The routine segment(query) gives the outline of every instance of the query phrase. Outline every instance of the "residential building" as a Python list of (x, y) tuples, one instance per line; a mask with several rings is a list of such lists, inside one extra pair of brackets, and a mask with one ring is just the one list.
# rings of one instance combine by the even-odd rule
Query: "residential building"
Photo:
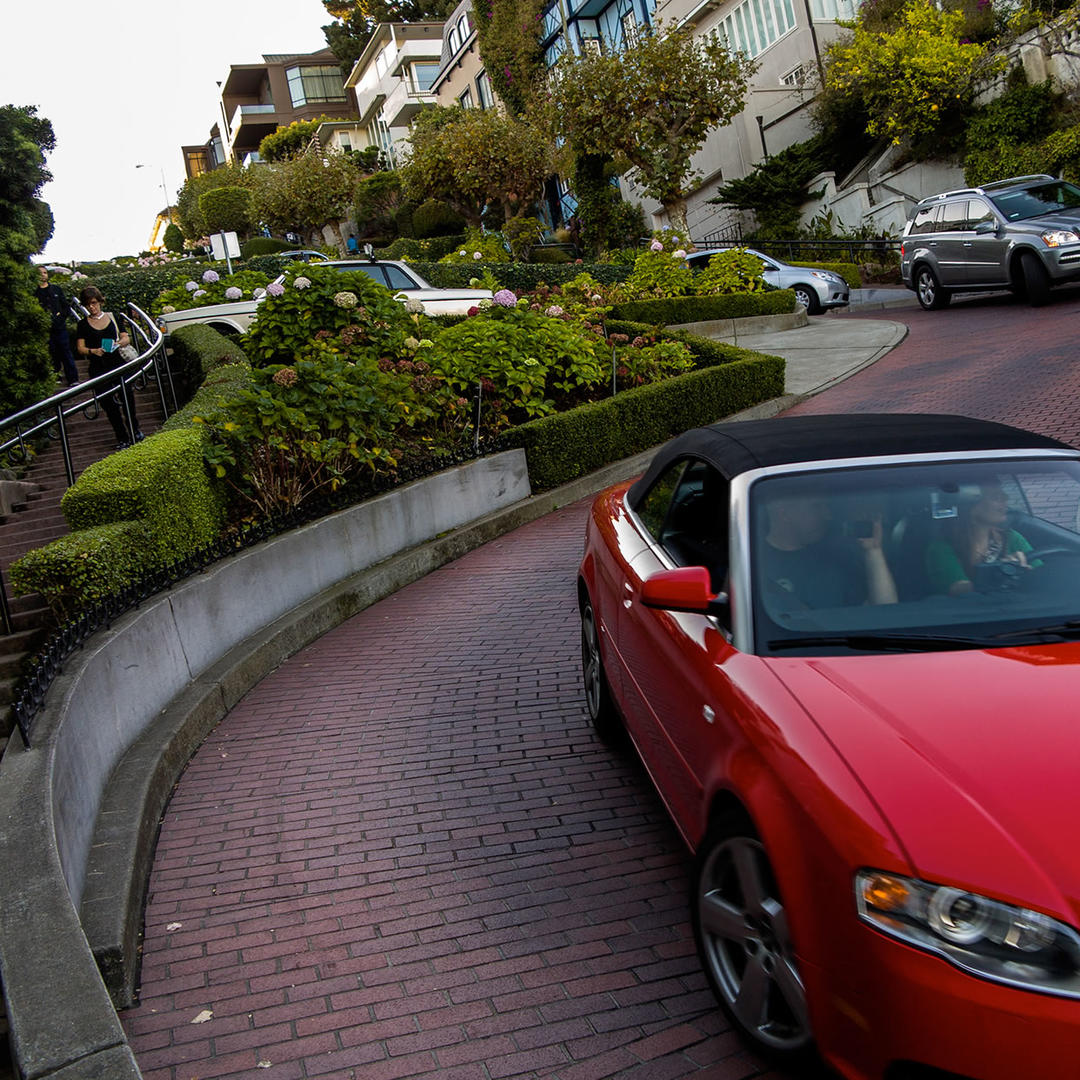
[[(635, 41), (638, 34), (651, 27), (690, 27), (696, 36), (716, 36), (757, 62), (758, 68), (750, 81), (744, 110), (729, 125), (712, 130), (690, 165), (699, 178), (686, 206), (691, 235), (697, 241), (725, 231), (737, 216), (709, 203), (722, 182), (744, 176), (762, 159), (812, 135), (809, 107), (823, 47), (840, 32), (835, 20), (854, 18), (854, 0), (554, 0), (543, 12), (543, 46), (548, 64), (552, 66), (565, 51), (616, 53)], [(660, 204), (623, 179), (624, 196), (642, 203), (655, 228), (666, 224)]]
[(352, 147), (379, 146), (389, 164), (396, 165), (400, 154), (400, 144), (407, 137), (410, 123), (424, 105), (434, 103), (436, 98), (431, 88), (439, 71), (443, 45), (443, 23), (425, 22), (421, 23), (379, 23), (345, 82), (345, 87), (356, 93), (357, 130), (363, 133), (364, 144)]
[(493, 108), (497, 102), (490, 81), (479, 52), (476, 29), (473, 21), (472, 0), (462, 0), (444, 25), (443, 41), (438, 72), (431, 87), (438, 104), (444, 106), (460, 105), (466, 108), (477, 107), (483, 109)]
[(356, 113), (351, 94), (347, 92), (338, 61), (330, 49), (312, 53), (263, 55), (261, 63), (233, 65), (221, 86), (220, 117), (206, 146), (182, 147), (187, 175), (191, 176), (231, 160), (244, 165), (258, 160), (258, 146), (265, 136), (297, 120), (313, 120), (325, 115), (335, 119), (355, 118)]

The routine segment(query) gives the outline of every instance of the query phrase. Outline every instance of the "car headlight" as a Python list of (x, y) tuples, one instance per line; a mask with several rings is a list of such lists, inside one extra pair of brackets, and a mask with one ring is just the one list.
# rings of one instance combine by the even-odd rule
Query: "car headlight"
[(1051, 248), (1074, 243), (1080, 242), (1080, 236), (1075, 231), (1062, 229), (1063, 230), (1048, 230), (1042, 234), (1042, 240)]
[(917, 947), (938, 954), (964, 971), (1016, 987), (1080, 999), (1080, 935), (1071, 927), (1042, 913), (1003, 903), (963, 890), (874, 870), (861, 870), (855, 876), (855, 895), (859, 917), (880, 931)]
[(811, 276), (834, 283), (839, 283), (844, 280), (838, 275), (834, 273), (826, 271), (810, 270)]

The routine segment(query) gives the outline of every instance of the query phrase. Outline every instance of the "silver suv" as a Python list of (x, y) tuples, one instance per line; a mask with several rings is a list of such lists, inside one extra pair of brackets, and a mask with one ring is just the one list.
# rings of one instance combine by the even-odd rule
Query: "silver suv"
[(1007, 179), (979, 187), (950, 191), (920, 201), (906, 225), (901, 246), (901, 273), (906, 286), (915, 291), (920, 305), (928, 311), (947, 306), (953, 293), (1008, 289), (1037, 306), (1047, 302), (1051, 286), (1080, 279), (1080, 187), (1044, 174)]

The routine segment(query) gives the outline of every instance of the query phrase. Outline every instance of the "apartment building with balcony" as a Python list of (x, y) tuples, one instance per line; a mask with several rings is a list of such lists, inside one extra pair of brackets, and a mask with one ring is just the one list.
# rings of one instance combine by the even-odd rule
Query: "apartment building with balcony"
[(220, 88), (220, 120), (216, 123), (207, 144), (182, 147), (188, 177), (218, 166), (229, 160), (244, 164), (258, 160), (258, 146), (265, 136), (297, 120), (312, 120), (324, 115), (337, 119), (355, 118), (356, 112), (352, 94), (346, 90), (339, 63), (330, 49), (312, 53), (263, 55), (260, 63), (232, 65)]
[[(543, 46), (549, 67), (568, 49), (579, 55), (587, 51), (618, 54), (646, 28), (689, 27), (696, 36), (715, 36), (757, 62), (758, 68), (750, 80), (744, 108), (729, 125), (713, 129), (690, 165), (699, 178), (686, 206), (691, 235), (696, 241), (726, 229), (736, 215), (710, 203), (721, 183), (747, 175), (759, 161), (812, 135), (809, 108), (824, 46), (840, 32), (836, 20), (854, 18), (854, 0), (555, 0), (543, 9)], [(660, 204), (644, 195), (627, 177), (621, 183), (626, 198), (642, 203), (655, 228), (666, 224)]]
[(382, 151), (391, 167), (398, 163), (402, 141), (407, 137), (412, 120), (424, 105), (434, 103), (436, 98), (431, 88), (439, 72), (443, 46), (443, 22), (423, 22), (419, 23), (380, 23), (345, 81), (345, 87), (355, 93), (357, 122), (356, 132), (362, 143), (352, 143), (353, 150), (375, 145)]

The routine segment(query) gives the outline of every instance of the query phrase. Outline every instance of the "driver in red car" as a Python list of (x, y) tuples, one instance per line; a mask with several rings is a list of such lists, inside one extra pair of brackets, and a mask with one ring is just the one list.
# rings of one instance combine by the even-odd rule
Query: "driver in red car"
[(772, 500), (766, 507), (767, 531), (759, 550), (765, 587), (774, 602), (786, 598), (800, 608), (821, 608), (867, 604), (888, 604), (897, 602), (896, 586), (882, 547), (882, 519), (880, 513), (861, 516), (847, 524), (844, 536), (835, 537), (830, 534), (832, 511), (827, 498), (812, 496), (784, 496)]

